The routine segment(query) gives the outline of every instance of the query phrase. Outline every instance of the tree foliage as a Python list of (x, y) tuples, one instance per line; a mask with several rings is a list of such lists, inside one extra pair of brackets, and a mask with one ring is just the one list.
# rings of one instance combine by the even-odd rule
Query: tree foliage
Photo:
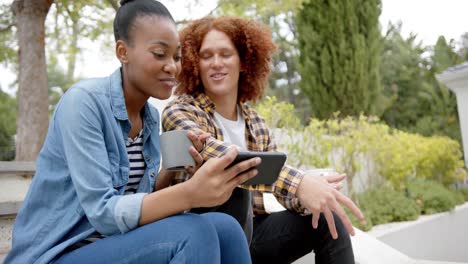
[[(53, 65), (48, 67), (49, 75), (57, 75), (60, 71), (64, 71), (66, 80), (59, 84), (66, 86), (57, 86), (64, 92), (71, 84), (75, 82), (77, 77), (75, 71), (78, 60), (84, 51), (91, 42), (98, 41), (107, 49), (111, 50), (111, 46), (113, 42), (112, 27), (112, 23), (115, 11), (114, 7), (117, 3), (116, 0), (99, 1), (81, 0), (74, 1), (58, 0), (51, 10), (49, 18), (50, 23), (47, 29), (48, 55), (48, 62)], [(61, 66), (59, 63), (60, 59), (66, 62), (66, 67)]]
[(462, 62), (462, 60), (455, 50), (455, 42), (452, 38), (448, 43), (444, 36), (439, 36), (436, 43), (433, 48), (431, 70), (432, 72), (439, 73), (443, 71), (449, 67)]
[(219, 13), (225, 15), (238, 16), (249, 17), (259, 19), (270, 18), (290, 11), (294, 12), (298, 10), (303, 4), (304, 0), (292, 0), (288, 1), (268, 0), (218, 0)]
[[(435, 46), (427, 48), (416, 42), (416, 34), (404, 39), (400, 35), (401, 25), (392, 25), (387, 33), (379, 39), (377, 24), (380, 8), (380, 1), (319, 1), (297, 0), (289, 1), (219, 0), (211, 15), (232, 15), (248, 17), (263, 22), (272, 28), (272, 36), (279, 49), (272, 62), (273, 70), (266, 95), (275, 95), (279, 100), (293, 103), (303, 125), (309, 120), (311, 105), (315, 116), (330, 117), (328, 113), (317, 114), (318, 108), (340, 110), (342, 115), (362, 113), (383, 115), (383, 119), (393, 127), (426, 135), (440, 134), (460, 139), (459, 128), (454, 95), (445, 87), (439, 84), (434, 76), (445, 69), (468, 58), (468, 33), (464, 34), (456, 47), (453, 40), (447, 41), (441, 37)], [(45, 37), (47, 60), (47, 85), (50, 104), (48, 108), (49, 112), (66, 89), (79, 78), (76, 71), (78, 61), (87, 59), (83, 55), (90, 43), (102, 43), (101, 57), (112, 53), (112, 19), (118, 6), (118, 0), (80, 1), (55, 0), (47, 16), (45, 27)], [(19, 71), (17, 31), (17, 19), (13, 14), (10, 4), (0, 4), (0, 63), (15, 71)], [(184, 7), (189, 9), (203, 1), (197, 0), (184, 3)], [(26, 92), (25, 97), (34, 96)], [(182, 24), (188, 22), (184, 20), (177, 23)], [(37, 74), (42, 69), (36, 68)], [(40, 100), (44, 105), (47, 100)]]
[(12, 160), (14, 157), (14, 141), (13, 139), (16, 132), (16, 116), (17, 112), (16, 109), (17, 107), (15, 98), (13, 98), (4, 92), (0, 88), (0, 160)]
[(455, 45), (453, 41), (448, 42), (441, 35), (434, 47), (426, 47), (416, 41), (417, 36), (413, 34), (405, 39), (401, 36), (401, 24), (397, 25), (390, 24), (384, 37), (384, 48), (382, 54), (381, 72), (385, 95), (392, 99), (389, 106), (384, 113), (383, 120), (393, 127), (407, 131), (418, 133), (426, 136), (433, 135), (443, 135), (448, 136), (461, 142), (459, 122), (455, 95), (443, 85), (436, 80), (435, 75), (460, 62), (462, 58), (455, 52)]
[(333, 112), (340, 111), (342, 115), (378, 114), (376, 107), (379, 103), (381, 89), (379, 71), (380, 37), (378, 22), (381, 7), (379, 0), (369, 0), (363, 1), (355, 0), (353, 1), (311, 1), (305, 4), (303, 8), (299, 13), (297, 19), (297, 26), (299, 41), (299, 47), (301, 55), (299, 59), (299, 71), (301, 75), (301, 88), (310, 101), (314, 116), (321, 118), (329, 118)]
[(468, 32), (466, 32), (461, 36), (460, 41), (460, 49), (459, 47), (458, 53), (462, 61), (468, 61)]
[(396, 25), (389, 23), (387, 32), (383, 37), (384, 46), (381, 55), (382, 61), (380, 70), (382, 78), (383, 92), (388, 98), (392, 98), (391, 104), (385, 111), (382, 118), (387, 123), (393, 127), (401, 129), (407, 129), (412, 126), (423, 117), (425, 113), (417, 94), (428, 85), (425, 78), (425, 67), (429, 62), (421, 56), (425, 53), (425, 49), (421, 44), (416, 41), (416, 35), (412, 34), (405, 40), (401, 35), (401, 23)]
[(16, 62), (17, 45), (15, 35), (15, 26), (14, 17), (11, 11), (11, 6), (4, 4), (0, 4), (0, 62), (6, 66)]
[[(18, 93), (19, 109), (18, 113), (17, 160), (34, 160), (41, 146), (47, 127), (47, 120), (48, 112), (58, 100), (61, 95), (76, 79), (75, 72), (78, 56), (82, 52), (83, 39), (90, 41), (99, 40), (103, 42), (111, 43), (112, 18), (117, 6), (117, 0), (109, 0), (93, 1), (83, 0), (71, 1), (59, 0), (55, 1), (51, 0), (32, 1), (26, 0), (16, 0), (10, 6), (0, 5), (1, 16), (0, 23), (0, 50), (4, 51), (0, 57), (0, 62), (9, 63), (18, 61)], [(47, 43), (47, 67), (44, 58), (44, 43)], [(66, 67), (59, 66), (59, 61), (66, 61)], [(46, 95), (49, 94), (52, 104), (50, 107)], [(49, 22), (45, 25), (46, 17)], [(36, 131), (35, 135), (29, 132)], [(17, 53), (18, 48), (21, 52)]]
[[(47, 67), (48, 77), (49, 98), (50, 102), (49, 110), (52, 112), (56, 104), (65, 91), (81, 77), (76, 75), (76, 69), (78, 61), (83, 58), (83, 51), (85, 51), (90, 43), (98, 41), (105, 48), (102, 50), (112, 50), (111, 46), (114, 41), (112, 33), (112, 23), (115, 11), (118, 9), (118, 0), (103, 0), (99, 1), (81, 0), (73, 1), (57, 0), (50, 12), (48, 19), (49, 23), (47, 28), (48, 56), (48, 63)], [(59, 63), (64, 61), (67, 63)]]
[(455, 94), (436, 80), (435, 75), (442, 72), (451, 66), (458, 64), (462, 60), (455, 51), (455, 44), (452, 39), (448, 44), (443, 36), (440, 36), (435, 44), (431, 58), (430, 68), (426, 72), (426, 79), (429, 84), (419, 93), (419, 97), (425, 102), (428, 107), (425, 111), (426, 115), (422, 119), (417, 122), (415, 131), (425, 135), (445, 135), (455, 139), (461, 142), (461, 138), (456, 98)]

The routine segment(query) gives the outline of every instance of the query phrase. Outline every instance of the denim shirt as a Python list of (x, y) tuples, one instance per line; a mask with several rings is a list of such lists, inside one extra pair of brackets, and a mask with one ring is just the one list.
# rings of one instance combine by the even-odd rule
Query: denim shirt
[(125, 143), (132, 125), (129, 121), (124, 99), (120, 69), (108, 77), (85, 80), (77, 83), (64, 94), (57, 106), (49, 126), (47, 136), (36, 163), (36, 172), (26, 197), (16, 219), (13, 232), (12, 248), (4, 263), (49, 263), (67, 247), (87, 237), (95, 231), (108, 236), (128, 232), (138, 226), (143, 196), (152, 191), (160, 164), (159, 141), (159, 113), (146, 102), (143, 112), (143, 154), (147, 167), (136, 194), (123, 195), (129, 176), (129, 163)]

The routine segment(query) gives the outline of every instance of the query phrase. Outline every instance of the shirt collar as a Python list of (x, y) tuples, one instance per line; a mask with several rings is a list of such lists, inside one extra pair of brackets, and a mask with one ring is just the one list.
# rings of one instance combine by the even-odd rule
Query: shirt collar
[(109, 90), (111, 105), (112, 110), (115, 117), (120, 120), (128, 120), (128, 116), (126, 108), (124, 96), (123, 91), (122, 80), (120, 68), (119, 68), (113, 72), (110, 77), (110, 83)]
[[(121, 68), (119, 68), (113, 72), (110, 77), (110, 83), (109, 90), (111, 105), (112, 110), (115, 117), (119, 120), (128, 120), (128, 115), (126, 107), (125, 102), (123, 91), (122, 79)], [(145, 124), (157, 124), (159, 117), (157, 110), (149, 106), (148, 102), (146, 102), (144, 108), (144, 113), (143, 117)]]
[[(198, 102), (199, 106), (211, 114), (214, 114), (216, 108), (214, 104), (209, 97), (205, 93), (199, 92), (194, 95), (194, 97), (196, 102)], [(242, 116), (243, 116), (245, 120), (249, 115), (249, 108), (246, 103), (240, 103), (239, 105), (241, 109)]]
[(240, 106), (242, 115), (245, 120), (249, 120), (249, 108), (247, 104), (245, 103), (241, 103), (239, 104)]
[(213, 115), (216, 109), (214, 104), (208, 96), (204, 93), (201, 93), (201, 92), (194, 95), (195, 101), (198, 102), (199, 106), (203, 109)]

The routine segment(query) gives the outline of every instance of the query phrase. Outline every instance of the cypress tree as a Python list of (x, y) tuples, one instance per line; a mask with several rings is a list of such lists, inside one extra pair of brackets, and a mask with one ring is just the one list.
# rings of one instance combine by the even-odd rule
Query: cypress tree
[(328, 0), (311, 0), (305, 4), (297, 17), (297, 26), (300, 52), (299, 63), (299, 72), (301, 76), (300, 88), (311, 102), (312, 112), (317, 118), (329, 118), (333, 112), (339, 111), (342, 115), (377, 114), (378, 106), (381, 94), (381, 88), (379, 72), (379, 59), (381, 43), (378, 20), (381, 9), (380, 0), (344, 0), (340, 1)]

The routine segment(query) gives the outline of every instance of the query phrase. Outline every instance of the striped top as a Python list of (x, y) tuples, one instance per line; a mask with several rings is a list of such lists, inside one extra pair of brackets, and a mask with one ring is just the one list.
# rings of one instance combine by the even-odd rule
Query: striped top
[[(128, 182), (125, 188), (124, 195), (132, 194), (136, 193), (140, 182), (144, 174), (146, 166), (145, 162), (144, 162), (142, 150), (143, 150), (143, 135), (141, 130), (139, 134), (133, 139), (129, 137), (126, 143), (126, 147), (129, 160), (129, 164), (130, 170)], [(96, 231), (88, 237), (81, 241), (67, 248), (64, 252), (69, 252), (76, 249), (84, 246), (94, 242), (105, 237), (105, 236), (101, 234)]]
[(124, 194), (132, 194), (136, 193), (138, 187), (142, 177), (143, 177), (146, 166), (144, 160), (142, 151), (143, 147), (143, 142), (142, 129), (137, 137), (133, 138), (135, 139), (128, 138), (126, 145), (128, 157), (129, 158), (130, 168), (129, 178)]

